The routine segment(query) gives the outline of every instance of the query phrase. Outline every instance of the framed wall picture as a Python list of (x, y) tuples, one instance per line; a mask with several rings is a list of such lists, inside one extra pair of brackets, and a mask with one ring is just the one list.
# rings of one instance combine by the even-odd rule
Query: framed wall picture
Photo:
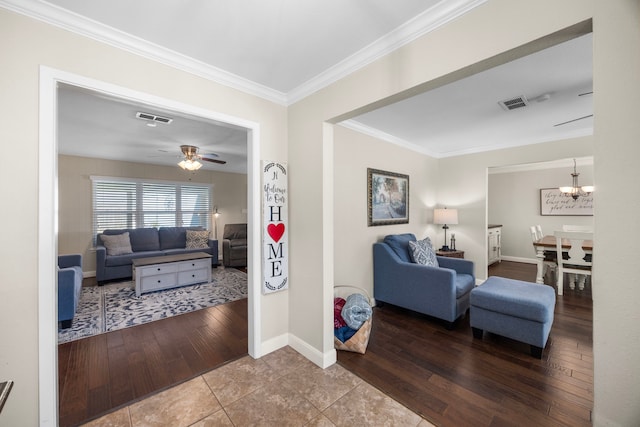
[(367, 170), (368, 194), (368, 225), (373, 226), (409, 223), (409, 176), (401, 174), (369, 168)]
[(557, 188), (545, 188), (540, 190), (540, 215), (545, 216), (593, 216), (593, 202), (594, 200), (593, 193), (587, 196), (580, 196), (576, 201), (570, 196), (564, 194)]

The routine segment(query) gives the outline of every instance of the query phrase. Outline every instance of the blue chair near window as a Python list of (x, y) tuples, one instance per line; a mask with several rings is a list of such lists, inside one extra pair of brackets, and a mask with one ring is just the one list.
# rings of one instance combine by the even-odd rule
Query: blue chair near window
[(82, 272), (82, 255), (77, 254), (71, 255), (62, 255), (58, 257), (58, 321), (62, 329), (67, 329), (71, 327), (78, 306), (82, 288), (83, 273)]

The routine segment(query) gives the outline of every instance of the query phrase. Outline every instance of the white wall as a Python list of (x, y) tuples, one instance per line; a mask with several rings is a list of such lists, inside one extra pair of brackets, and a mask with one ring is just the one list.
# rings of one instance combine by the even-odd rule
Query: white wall
[[(566, 166), (558, 168), (538, 164), (535, 170), (524, 170), (509, 172), (512, 168), (489, 168), (488, 185), (488, 224), (499, 224), (503, 225), (501, 240), (503, 256), (514, 261), (536, 262), (536, 258), (530, 235), (530, 227), (534, 225), (541, 225), (545, 234), (551, 234), (556, 230), (561, 230), (564, 224), (593, 226), (593, 216), (552, 216), (540, 214), (540, 188), (556, 188), (563, 185), (571, 185), (571, 175), (573, 164), (572, 159), (567, 159)], [(593, 185), (593, 164), (577, 166), (580, 185)]]
[[(594, 137), (585, 138), (589, 141), (569, 140), (510, 150), (442, 159), (437, 167), (448, 174), (439, 181), (437, 196), (438, 203), (449, 205), (461, 203), (460, 222), (467, 221), (463, 235), (468, 238), (466, 249), (473, 259), (485, 259), (483, 242), (486, 231), (486, 168), (490, 167), (594, 155), (594, 182), (597, 186), (594, 222), (595, 230), (608, 230), (614, 225), (631, 238), (621, 238), (619, 233), (599, 233), (594, 253), (594, 404), (593, 423), (597, 426), (620, 426), (639, 425), (640, 413), (637, 398), (640, 394), (640, 370), (637, 365), (640, 355), (640, 312), (637, 307), (640, 296), (636, 270), (638, 251), (634, 236), (640, 235), (640, 225), (635, 214), (640, 209), (640, 196), (629, 191), (629, 185), (640, 181), (640, 169), (635, 166), (640, 154), (640, 128), (635, 100), (640, 93), (640, 25), (640, 4), (636, 0), (604, 1), (524, 1), (492, 0), (446, 26), (391, 54), (324, 91), (292, 107), (292, 111), (306, 120), (289, 124), (291, 142), (305, 139), (311, 147), (323, 143), (321, 122), (336, 117), (347, 118), (350, 111), (362, 111), (412, 87), (427, 86), (437, 78), (587, 19), (593, 18), (594, 44)], [(303, 156), (303, 150), (290, 150), (291, 160), (302, 167), (312, 161)], [(310, 203), (296, 211), (316, 219), (312, 211), (322, 211), (320, 203)], [(330, 276), (309, 277), (319, 286), (330, 287)], [(308, 180), (318, 188), (332, 181), (325, 179)], [(291, 295), (291, 305), (299, 303), (298, 295)], [(302, 314), (291, 310), (293, 323)], [(333, 220), (325, 218), (324, 224), (333, 227)], [(322, 313), (328, 322), (328, 309)]]
[[(38, 264), (46, 262), (38, 252), (38, 225), (53, 219), (39, 217), (39, 145), (40, 73), (43, 66), (141, 92), (208, 111), (213, 111), (260, 124), (260, 158), (287, 161), (287, 113), (286, 108), (121, 50), (0, 8), (0, 50), (3, 64), (0, 76), (0, 113), (4, 119), (0, 131), (0, 145), (3, 151), (33, 161), (27, 168), (23, 162), (5, 162), (0, 170), (0, 192), (3, 200), (11, 202), (13, 209), (0, 209), (0, 222), (7, 225), (0, 248), (0, 322), (3, 326), (0, 344), (0, 380), (13, 379), (15, 384), (1, 414), (0, 424), (34, 426), (39, 424), (39, 403), (55, 406), (55, 397), (47, 393), (39, 396), (39, 295)], [(263, 343), (286, 336), (288, 329), (288, 292), (272, 296), (255, 295), (260, 301), (259, 334)], [(52, 256), (50, 281), (41, 285), (55, 287), (54, 261)], [(55, 360), (43, 364), (50, 370), (55, 369)], [(43, 109), (53, 110), (53, 105), (42, 105)], [(52, 321), (51, 334), (56, 329)]]
[(247, 222), (247, 215), (241, 213), (247, 204), (247, 175), (243, 174), (201, 170), (195, 173), (185, 171), (177, 167), (164, 166), (71, 156), (59, 155), (58, 160), (58, 197), (59, 215), (58, 254), (83, 253), (83, 271), (89, 275), (95, 274), (96, 264), (92, 228), (92, 184), (89, 176), (98, 176), (153, 179), (180, 182), (195, 182), (213, 185), (213, 203), (218, 206), (220, 214), (218, 222), (219, 249), (221, 249), (222, 235), (225, 223)]
[[(435, 200), (435, 193), (438, 176), (436, 159), (376, 139), (353, 131), (337, 125), (334, 131), (334, 262), (334, 279), (336, 285), (352, 285), (365, 289), (373, 298), (373, 243), (381, 240), (386, 234), (413, 233), (419, 238), (429, 236), (434, 240), (436, 234), (435, 226), (431, 225)], [(368, 226), (367, 193), (367, 168), (372, 168), (409, 175), (409, 223), (383, 226)]]
[(611, 2), (595, 1), (594, 30), (594, 176), (598, 186), (598, 194), (595, 206), (595, 226), (598, 241), (594, 247), (593, 295), (594, 353), (594, 426), (640, 426), (640, 369), (638, 363), (640, 359), (640, 290), (637, 271), (639, 249), (636, 238), (640, 235), (640, 222), (637, 217), (640, 207), (640, 198), (637, 191), (630, 190), (640, 181), (640, 168), (636, 165), (640, 154), (640, 123), (636, 99), (640, 94), (640, 5), (637, 0), (621, 0)]

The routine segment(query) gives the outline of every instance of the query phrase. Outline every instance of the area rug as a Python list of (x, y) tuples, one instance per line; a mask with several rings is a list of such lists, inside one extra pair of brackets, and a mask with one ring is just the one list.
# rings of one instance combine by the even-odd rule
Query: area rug
[(245, 298), (247, 297), (247, 274), (232, 268), (219, 267), (212, 270), (212, 283), (187, 286), (144, 294), (139, 297), (135, 296), (135, 288), (132, 281), (114, 283), (101, 286), (84, 287), (76, 314), (70, 329), (58, 329), (58, 343), (60, 344), (99, 334), (129, 327)]

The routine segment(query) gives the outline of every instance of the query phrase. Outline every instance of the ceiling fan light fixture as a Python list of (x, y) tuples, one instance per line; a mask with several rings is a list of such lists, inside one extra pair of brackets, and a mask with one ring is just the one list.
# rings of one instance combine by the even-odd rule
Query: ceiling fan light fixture
[(196, 160), (185, 159), (181, 161), (178, 164), (182, 169), (190, 171), (195, 171), (201, 168), (203, 164)]

